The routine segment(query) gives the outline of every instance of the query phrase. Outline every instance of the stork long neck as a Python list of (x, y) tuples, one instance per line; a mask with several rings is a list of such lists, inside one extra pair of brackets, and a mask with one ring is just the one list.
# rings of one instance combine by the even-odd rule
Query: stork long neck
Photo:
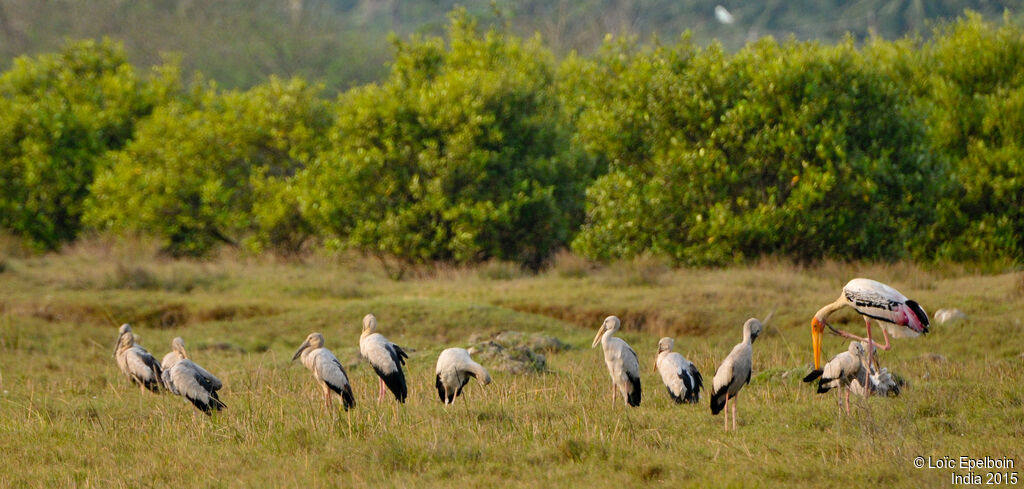
[(482, 382), (486, 380), (488, 382), (490, 381), (490, 377), (487, 371), (479, 364), (474, 361), (470, 360), (467, 363), (467, 370), (472, 373), (474, 377)]
[(815, 313), (815, 316), (819, 322), (825, 323), (830, 315), (836, 311), (848, 305), (849, 304), (845, 296), (846, 295), (841, 295), (837, 300), (824, 306)]
[(601, 342), (603, 346), (607, 343), (618, 330), (620, 328), (616, 327), (615, 327), (608, 329), (602, 336)]

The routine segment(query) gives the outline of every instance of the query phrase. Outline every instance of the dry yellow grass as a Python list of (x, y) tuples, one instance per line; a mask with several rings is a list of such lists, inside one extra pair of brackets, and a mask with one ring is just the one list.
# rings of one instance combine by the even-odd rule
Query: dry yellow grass
[[(354, 257), (312, 257), (296, 262), (228, 256), (206, 262), (162, 260), (143, 245), (111, 246), (92, 241), (60, 254), (40, 257), (6, 256), (0, 278), (0, 449), (5, 458), (1, 487), (291, 487), (556, 486), (633, 487), (647, 482), (684, 487), (785, 485), (789, 487), (855, 486), (940, 487), (950, 485), (950, 469), (914, 469), (915, 456), (1009, 457), (1023, 464), (1024, 376), (1024, 273), (976, 274), (965, 268), (898, 264), (825, 264), (807, 268), (772, 262), (734, 269), (673, 270), (651, 259), (600, 267), (563, 255), (549, 271), (533, 277), (506, 265), (419, 270), (410, 281), (392, 282), (373, 263)], [(958, 306), (969, 318), (953, 325), (935, 325), (929, 337), (899, 341), (881, 360), (911, 383), (899, 398), (855, 399), (853, 416), (839, 416), (834, 395), (820, 396), (800, 381), (810, 362), (809, 318), (819, 306), (836, 298), (846, 279), (863, 275), (889, 283), (933, 310)], [(755, 377), (739, 396), (739, 432), (724, 434), (720, 417), (711, 417), (706, 399), (698, 406), (675, 406), (650, 368), (660, 335), (676, 336), (676, 349), (696, 363), (709, 384), (717, 363), (739, 339), (742, 321), (775, 310), (775, 316), (754, 349)], [(433, 388), (433, 364), (442, 348), (465, 345), (471, 334), (510, 330), (551, 333), (575, 348), (548, 356), (552, 374), (514, 376), (493, 371), (494, 383), (486, 388), (472, 382), (453, 407), (442, 407)], [(144, 346), (160, 357), (174, 336), (184, 336), (195, 360), (225, 381), (222, 397), (229, 409), (211, 419), (192, 415), (193, 408), (177, 396), (142, 394), (120, 375), (110, 354), (119, 323), (131, 321)], [(372, 310), (386, 336), (411, 350), (409, 403), (375, 403), (375, 374), (358, 360), (359, 319)], [(612, 313), (623, 318), (626, 338), (642, 357), (644, 400), (637, 410), (610, 403), (610, 386), (599, 351), (588, 348), (601, 318)], [(324, 412), (310, 374), (290, 356), (310, 331), (319, 331), (349, 370), (358, 404), (350, 413)], [(825, 355), (844, 350), (844, 341), (828, 337)], [(861, 320), (848, 311), (837, 318), (856, 331)]]

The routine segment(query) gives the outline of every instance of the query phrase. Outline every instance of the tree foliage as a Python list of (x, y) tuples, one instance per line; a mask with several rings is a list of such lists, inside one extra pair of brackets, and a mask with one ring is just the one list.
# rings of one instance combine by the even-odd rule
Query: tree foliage
[(397, 59), (386, 83), (354, 89), (339, 100), (339, 112), (329, 147), (310, 170), (309, 177), (320, 224), (337, 239), (368, 252), (393, 256), (412, 262), (443, 260), (470, 262), (491, 258), (514, 260), (531, 267), (538, 267), (556, 248), (566, 243), (579, 215), (580, 202), (589, 167), (570, 149), (569, 132), (554, 87), (553, 58), (536, 39), (524, 42), (492, 30), (479, 34), (475, 23), (461, 10), (452, 15), (448, 47), (441, 38), (415, 38), (408, 42), (395, 41)]
[(219, 242), (236, 244), (244, 240), (256, 250), (269, 246), (280, 251), (295, 252), (314, 231), (299, 211), (301, 195), (297, 193), (294, 179), (323, 144), (324, 132), (331, 122), (327, 104), (317, 96), (319, 88), (297, 79), (286, 81), (272, 78), (269, 82), (244, 92), (235, 91), (219, 92), (214, 85), (198, 88), (188, 97), (168, 103), (140, 123), (134, 140), (121, 150), (108, 154), (109, 164), (93, 183), (89, 222), (98, 227), (147, 232), (163, 237), (167, 251), (176, 255), (203, 255)]
[(483, 29), (463, 10), (453, 12), (445, 37), (394, 38), (395, 61), (385, 81), (348, 90), (332, 101), (303, 79), (272, 79), (247, 91), (224, 90), (199, 78), (186, 89), (173, 65), (142, 77), (126, 62), (120, 47), (110, 42), (71, 42), (60, 53), (20, 59), (0, 80), (0, 226), (46, 249), (71, 240), (87, 227), (158, 235), (172, 254), (202, 256), (222, 243), (287, 253), (318, 245), (357, 249), (402, 264), (438, 261), (465, 263), (497, 258), (536, 268), (563, 246), (598, 261), (655, 253), (681, 264), (724, 264), (771, 254), (798, 259), (900, 259), (1020, 262), (1024, 236), (1024, 28), (1008, 16), (998, 25), (972, 13), (937, 28), (931, 37), (829, 44), (761, 39), (732, 54), (718, 45), (699, 47), (688, 35), (666, 44), (610, 37), (596, 55), (556, 58), (538, 36), (524, 40), (498, 28)]
[(98, 163), (107, 151), (119, 149), (132, 137), (135, 124), (178, 89), (176, 69), (172, 66), (161, 67), (150, 76), (141, 76), (126, 60), (121, 46), (108, 40), (71, 42), (60, 53), (18, 58), (11, 69), (0, 76), (0, 225), (25, 239), (32, 247), (51, 250), (80, 233), (83, 204)]

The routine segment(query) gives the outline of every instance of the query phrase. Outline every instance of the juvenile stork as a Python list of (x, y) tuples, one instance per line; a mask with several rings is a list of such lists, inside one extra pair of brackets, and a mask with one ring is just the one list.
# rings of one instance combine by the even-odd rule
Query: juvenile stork
[(655, 361), (655, 370), (659, 372), (670, 396), (677, 404), (684, 403), (699, 403), (699, 394), (702, 387), (702, 377), (695, 365), (680, 354), (672, 351), (675, 341), (667, 336), (658, 341), (658, 351)]
[(217, 391), (223, 387), (222, 381), (188, 358), (182, 338), (177, 337), (172, 340), (172, 351), (165, 355), (162, 362), (163, 373), (162, 378), (165, 387), (174, 394), (184, 397), (198, 409), (209, 417), (214, 409), (218, 411), (227, 407), (220, 399)]
[(743, 386), (749, 382), (752, 370), (752, 352), (753, 332), (762, 330), (762, 323), (757, 318), (750, 318), (743, 325), (743, 341), (735, 346), (730, 353), (719, 366), (713, 379), (713, 391), (710, 405), (712, 414), (716, 415), (724, 409), (725, 413), (725, 430), (729, 430), (729, 418), (728, 407), (729, 399), (733, 400), (732, 408), (733, 430), (736, 430), (736, 402), (735, 397)]
[(323, 337), (318, 331), (308, 335), (306, 339), (300, 346), (294, 355), (292, 361), (300, 357), (304, 366), (311, 371), (315, 379), (322, 389), (325, 403), (325, 408), (329, 409), (331, 405), (331, 391), (341, 397), (345, 412), (356, 404), (348, 377), (342, 365), (331, 351), (323, 347), (324, 341)]
[[(860, 341), (851, 341), (848, 350), (836, 355), (823, 367), (818, 384), (817, 393), (825, 393), (834, 388), (841, 388), (845, 391), (844, 402), (845, 411), (849, 415), (849, 397), (852, 383), (858, 378), (865, 378), (868, 371), (866, 367), (864, 357), (865, 349)], [(810, 382), (815, 379), (805, 377), (804, 382)]]
[(115, 350), (115, 359), (122, 373), (134, 383), (139, 385), (141, 390), (147, 389), (155, 393), (160, 391), (162, 368), (154, 357), (140, 345), (136, 343), (130, 325), (126, 323), (119, 328), (119, 335)]
[(443, 351), (439, 356), (435, 370), (436, 376), (436, 387), (441, 401), (447, 405), (453, 403), (455, 398), (460, 395), (463, 388), (468, 382), (471, 376), (487, 386), (492, 380), (487, 370), (479, 364), (472, 360), (468, 351), (461, 348), (450, 348)]
[(620, 392), (626, 404), (635, 407), (640, 406), (642, 393), (638, 357), (634, 350), (623, 340), (613, 336), (620, 329), (621, 323), (617, 316), (608, 316), (603, 322), (592, 344), (592, 348), (601, 343), (605, 360), (612, 382), (612, 400), (614, 404), (616, 391)]
[[(847, 283), (838, 299), (817, 311), (812, 320), (812, 343), (815, 371), (807, 377), (816, 377), (820, 375), (821, 339), (826, 326), (835, 333), (843, 337), (867, 343), (869, 362), (874, 363), (876, 346), (884, 350), (890, 350), (889, 333), (896, 337), (915, 337), (929, 332), (929, 318), (923, 308), (916, 302), (909, 299), (892, 287), (873, 280), (862, 278), (855, 278)], [(844, 307), (851, 307), (863, 316), (868, 336), (863, 338), (841, 330), (837, 330), (828, 323), (828, 318), (832, 313)], [(871, 318), (877, 320), (881, 326), (885, 341), (884, 346), (872, 340)]]
[(373, 314), (367, 314), (363, 319), (363, 325), (360, 340), (360, 353), (370, 364), (379, 378), (379, 388), (378, 403), (384, 399), (386, 385), (400, 403), (404, 403), (408, 395), (406, 380), (402, 366), (408, 356), (401, 347), (391, 342), (377, 331), (377, 320)]

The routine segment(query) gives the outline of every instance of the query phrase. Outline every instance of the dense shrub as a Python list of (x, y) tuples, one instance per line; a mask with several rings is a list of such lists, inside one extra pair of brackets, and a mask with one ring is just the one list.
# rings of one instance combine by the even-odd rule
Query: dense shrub
[(174, 66), (161, 67), (150, 76), (141, 76), (126, 60), (121, 46), (109, 40), (71, 42), (60, 53), (18, 58), (11, 69), (0, 75), (0, 226), (20, 236), (36, 249), (53, 249), (75, 237), (80, 230), (83, 205), (98, 162), (107, 151), (120, 148), (131, 138), (135, 123), (178, 89), (178, 76)]
[(109, 154), (109, 167), (98, 175), (93, 185), (88, 220), (97, 227), (143, 232), (163, 238), (167, 252), (177, 255), (203, 255), (219, 242), (236, 243), (244, 240), (257, 250), (268, 246), (284, 252), (296, 251), (314, 230), (299, 212), (301, 196), (296, 190), (294, 178), (322, 145), (323, 134), (332, 121), (326, 103), (317, 96), (319, 88), (298, 80), (273, 80), (244, 92), (218, 92), (214, 86), (195, 89), (189, 98), (164, 105), (140, 123), (135, 139), (122, 150)]
[(536, 268), (568, 239), (581, 214), (580, 204), (589, 169), (569, 147), (569, 132), (554, 89), (552, 57), (536, 39), (525, 42), (493, 30), (478, 35), (475, 23), (459, 10), (452, 16), (449, 47), (439, 38), (415, 38), (408, 42), (396, 41), (396, 61), (389, 78), (382, 84), (356, 88), (342, 97), (330, 145), (308, 172), (311, 199), (322, 227), (339, 242), (376, 254), (393, 256), (412, 263), (436, 260), (471, 262), (492, 258), (515, 261)]
[(173, 255), (204, 255), (221, 243), (241, 244), (254, 251), (296, 252), (312, 241), (374, 254), (389, 263), (474, 262), (493, 258), (536, 268), (566, 244), (588, 258), (603, 260), (649, 255), (683, 264), (720, 264), (777, 254), (798, 259), (902, 259), (1020, 262), (1024, 240), (1024, 30), (1007, 17), (998, 27), (973, 14), (937, 28), (931, 38), (830, 44), (762, 39), (733, 54), (716, 45), (698, 47), (685, 35), (677, 43), (641, 45), (634, 40), (609, 38), (599, 53), (556, 60), (539, 38), (523, 40), (495, 28), (482, 32), (464, 11), (454, 12), (446, 36), (394, 40), (395, 62), (386, 81), (347, 90), (334, 101), (322, 97), (319, 85), (273, 79), (246, 92), (224, 91), (200, 79), (186, 90), (172, 65), (140, 77), (111, 42), (71, 42), (62, 53), (20, 59), (0, 80), (0, 226), (45, 250), (72, 239), (86, 226), (157, 235)]
[(719, 263), (766, 254), (781, 254), (805, 260), (829, 256), (867, 258), (902, 257), (918, 229), (927, 229), (934, 220), (935, 196), (943, 191), (944, 166), (931, 155), (926, 133), (909, 93), (865, 60), (850, 42), (831, 47), (791, 42), (781, 45), (767, 38), (728, 58), (716, 47), (700, 51), (687, 42), (649, 52), (632, 52), (621, 46), (611, 49), (610, 58), (629, 61), (622, 77), (606, 72), (616, 61), (600, 59), (582, 67), (585, 72), (604, 70), (603, 77), (588, 73), (580, 78), (608, 80), (616, 89), (592, 92), (579, 118), (580, 138), (609, 158), (611, 173), (599, 179), (588, 191), (588, 220), (574, 244), (578, 251), (596, 258), (630, 257), (647, 250), (668, 255), (683, 263)]

